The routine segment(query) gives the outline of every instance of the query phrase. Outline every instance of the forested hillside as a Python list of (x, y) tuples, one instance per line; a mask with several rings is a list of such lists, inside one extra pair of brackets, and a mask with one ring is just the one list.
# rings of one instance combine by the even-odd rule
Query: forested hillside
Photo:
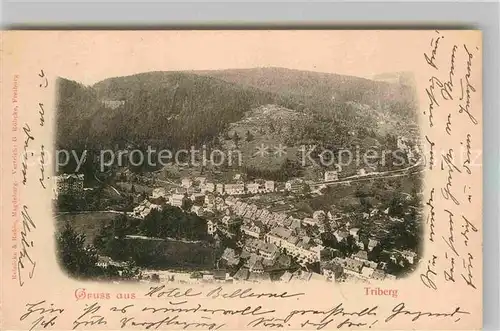
[[(74, 149), (110, 148), (132, 144), (139, 147), (150, 146), (161, 148), (188, 148), (193, 145), (216, 145), (219, 138), (234, 123), (240, 121), (251, 110), (264, 105), (274, 104), (301, 113), (303, 125), (296, 125), (286, 138), (289, 144), (308, 142), (323, 139), (331, 133), (328, 143), (345, 144), (348, 132), (367, 132), (374, 136), (402, 133), (408, 127), (415, 126), (416, 108), (413, 86), (405, 84), (394, 84), (354, 77), (276, 68), (183, 72), (152, 72), (107, 79), (90, 87), (61, 78), (59, 82), (59, 98), (57, 108), (57, 146)], [(109, 107), (104, 102), (119, 102), (117, 107)]]

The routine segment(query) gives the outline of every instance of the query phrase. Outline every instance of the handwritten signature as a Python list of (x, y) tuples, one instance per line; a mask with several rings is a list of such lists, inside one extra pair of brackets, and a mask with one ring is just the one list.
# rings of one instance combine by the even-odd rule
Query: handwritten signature
[(392, 310), (393, 313), (384, 320), (387, 322), (399, 316), (408, 316), (412, 317), (411, 321), (416, 321), (423, 317), (457, 317), (454, 322), (458, 322), (461, 318), (457, 316), (465, 314), (468, 315), (471, 313), (461, 310), (461, 307), (456, 307), (452, 312), (444, 313), (415, 311), (411, 311), (407, 310), (404, 303), (397, 304)]

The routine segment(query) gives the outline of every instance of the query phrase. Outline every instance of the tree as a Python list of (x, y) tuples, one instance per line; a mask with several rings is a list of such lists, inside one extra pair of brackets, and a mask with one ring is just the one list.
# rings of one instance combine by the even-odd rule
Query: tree
[(336, 248), (338, 248), (338, 241), (334, 235), (330, 232), (325, 232), (321, 234), (321, 236), (322, 242), (325, 247)]
[(139, 226), (140, 233), (146, 236), (152, 236), (161, 237), (162, 231), (161, 227), (165, 225), (161, 218), (162, 218), (161, 212), (155, 209), (153, 209), (144, 219)]
[(404, 206), (404, 201), (402, 197), (396, 191), (392, 197), (389, 203), (389, 212), (391, 216), (400, 217), (404, 215), (405, 208), (404, 210), (403, 204)]
[(274, 133), (276, 129), (275, 128), (272, 122), (269, 124), (269, 129), (270, 133)]
[(80, 197), (75, 196), (72, 194), (60, 194), (57, 199), (56, 205), (58, 210), (61, 211), (76, 211), (85, 210), (86, 208), (86, 204), (85, 200)]
[(179, 208), (171, 206), (166, 206), (162, 211), (152, 210), (144, 219), (139, 226), (140, 233), (152, 237), (166, 238), (169, 237), (181, 239), (196, 240), (204, 240), (207, 235), (207, 228), (206, 221), (195, 214), (185, 212)]
[(185, 211), (189, 212), (194, 204), (194, 202), (190, 199), (184, 199), (184, 201), (182, 203), (182, 209)]
[(242, 239), (241, 226), (244, 220), (239, 217), (237, 217), (234, 221), (234, 223), (230, 224), (228, 229), (230, 233), (234, 234), (234, 240), (237, 242), (241, 240)]
[(383, 249), (380, 243), (379, 243), (369, 252), (368, 253), (368, 259), (372, 261), (378, 262), (382, 261), (381, 255), (383, 251)]
[(232, 138), (235, 144), (237, 145), (240, 139), (240, 138), (237, 132), (235, 130)]
[(103, 249), (103, 252), (114, 260), (125, 260), (128, 258), (127, 251), (128, 247), (126, 241), (126, 239), (122, 238), (118, 238), (112, 237), (107, 240)]
[(121, 239), (124, 238), (126, 234), (129, 227), (128, 220), (126, 216), (127, 215), (121, 214), (119, 216), (114, 219), (112, 223), (113, 227), (113, 236)]
[(298, 162), (287, 158), (283, 164), (281, 166), (280, 172), (285, 180), (289, 178), (298, 177), (300, 176), (302, 172), (302, 168)]
[(195, 272), (191, 273), (190, 278), (195, 279), (200, 279), (204, 276), (200, 273), (202, 272), (197, 271), (193, 271)]
[(349, 235), (348, 237), (339, 242), (338, 248), (341, 253), (345, 256), (351, 256), (351, 255), (356, 253), (359, 251), (359, 247), (357, 245), (355, 240), (352, 235)]
[(85, 235), (76, 233), (69, 223), (66, 223), (64, 229), (57, 238), (57, 244), (56, 251), (58, 259), (61, 264), (71, 276), (79, 278), (87, 278), (102, 274), (100, 268), (96, 266), (98, 259), (97, 251), (91, 246), (85, 244)]
[(130, 279), (138, 277), (141, 275), (141, 272), (139, 268), (137, 267), (135, 262), (133, 261), (129, 261), (123, 269), (122, 272), (121, 277), (126, 279)]
[(311, 193), (311, 189), (309, 185), (305, 183), (302, 186), (302, 194), (307, 195)]
[(120, 215), (113, 220), (111, 224), (102, 227), (100, 231), (94, 240), (94, 245), (99, 252), (110, 257), (115, 260), (124, 260), (128, 258), (127, 253), (127, 245), (125, 237), (131, 226), (125, 215)]
[(104, 251), (105, 248), (109, 240), (113, 239), (113, 229), (112, 225), (106, 225), (101, 228), (99, 232), (94, 239), (93, 243), (95, 248), (100, 251)]
[(128, 181), (127, 180), (127, 177), (125, 173), (123, 172), (121, 172), (119, 177), (119, 181), (124, 182)]

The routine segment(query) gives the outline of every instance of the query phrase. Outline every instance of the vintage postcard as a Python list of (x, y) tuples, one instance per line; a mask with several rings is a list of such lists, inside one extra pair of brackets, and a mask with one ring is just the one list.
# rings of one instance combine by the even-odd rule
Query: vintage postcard
[(244, 30), (170, 31), (4, 31), (1, 36), (1, 170), (2, 215), (1, 228), (2, 285), (0, 326), (2, 330), (301, 330), (479, 330), (482, 326), (482, 32), (469, 30)]

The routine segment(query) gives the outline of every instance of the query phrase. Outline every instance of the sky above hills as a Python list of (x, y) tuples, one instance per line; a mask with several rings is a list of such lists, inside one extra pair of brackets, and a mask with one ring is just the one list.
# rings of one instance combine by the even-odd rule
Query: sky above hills
[(59, 33), (58, 38), (58, 57), (52, 60), (58, 61), (59, 76), (74, 80), (89, 86), (108, 77), (122, 76), (151, 71), (208, 70), (235, 68), (277, 67), (339, 74), (370, 78), (377, 74), (388, 72), (408, 71), (411, 67), (408, 57), (415, 59), (413, 54), (406, 54), (407, 50), (400, 45), (403, 32), (408, 39), (408, 32), (390, 31), (276, 31), (225, 31), (78, 31)]

